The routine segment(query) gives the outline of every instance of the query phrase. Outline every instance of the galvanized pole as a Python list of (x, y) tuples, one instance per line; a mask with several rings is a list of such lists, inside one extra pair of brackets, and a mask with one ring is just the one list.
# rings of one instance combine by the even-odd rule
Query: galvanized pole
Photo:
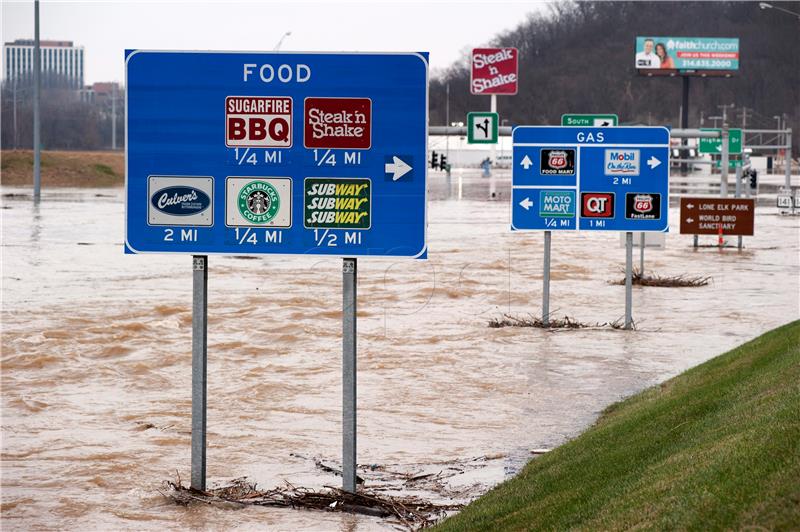
[[(496, 164), (496, 144), (491, 144), (490, 149), (490, 160), (491, 162), (489, 167), (490, 171), (490, 190), (489, 199), (493, 200), (496, 199), (496, 188), (495, 173), (492, 167)], [(492, 93), (491, 98), (490, 110), (493, 114), (497, 112), (497, 95)]]
[[(446, 167), (446, 177), (447, 199), (450, 199), (452, 196), (452, 186), (450, 166), (449, 139), (450, 135), (446, 135), (446, 155), (448, 163)], [(449, 114), (449, 101), (450, 93), (449, 82), (446, 85), (446, 121), (445, 126), (448, 127), (450, 126)]]
[(343, 366), (342, 382), (343, 392), (343, 458), (342, 462), (343, 484), (343, 490), (352, 493), (356, 493), (356, 456), (357, 432), (356, 417), (357, 383), (356, 378), (357, 368), (356, 364), (357, 356), (357, 258), (343, 258), (343, 265)]
[(207, 384), (207, 302), (208, 268), (207, 256), (201, 256), (195, 255), (193, 259), (193, 291), (192, 314), (192, 419), (191, 442), (191, 487), (196, 490), (205, 491), (206, 484)]
[(639, 273), (642, 278), (644, 277), (644, 263), (645, 249), (646, 241), (644, 232), (640, 232), (640, 269)]
[(542, 322), (545, 327), (549, 327), (549, 317), (550, 313), (549, 308), (550, 269), (551, 247), (551, 231), (544, 231), (544, 253), (543, 276), (543, 288), (542, 311)]
[(625, 318), (624, 329), (628, 330), (632, 328), (632, 262), (633, 232), (626, 232), (626, 272), (625, 287), (626, 291), (625, 300)]
[(117, 90), (116, 81), (113, 86), (112, 93), (112, 150), (116, 150), (116, 108)]
[[(680, 123), (682, 129), (688, 129), (689, 105), (690, 77), (685, 75), (682, 78), (682, 99)], [(688, 166), (686, 162), (682, 162), (680, 167), (681, 175), (686, 175), (688, 172)], [(682, 146), (686, 146), (688, 142), (688, 138), (684, 138), (680, 141)]]
[[(741, 182), (743, 174), (742, 167), (738, 165), (735, 170), (735, 176), (736, 180), (735, 189), (735, 197), (740, 199), (741, 195), (741, 190), (742, 184)], [(737, 235), (737, 246), (740, 251), (743, 244), (741, 235)]]
[[(785, 133), (786, 142), (785, 143), (785, 185), (788, 190), (791, 191), (791, 166), (792, 158), (791, 154), (792, 150), (792, 132), (791, 128), (786, 128)], [(784, 125), (785, 128), (785, 122)]]
[(723, 198), (727, 197), (729, 166), (729, 132), (727, 123), (724, 123), (721, 131), (721, 146), (722, 152), (720, 164), (721, 175), (720, 190), (720, 196)]
[(39, 0), (35, 0), (34, 5), (35, 26), (34, 33), (34, 52), (33, 65), (34, 75), (33, 128), (34, 159), (33, 164), (33, 198), (36, 203), (40, 200), (41, 176), (41, 151), (40, 128), (40, 107), (41, 85), (41, 68), (39, 18)]

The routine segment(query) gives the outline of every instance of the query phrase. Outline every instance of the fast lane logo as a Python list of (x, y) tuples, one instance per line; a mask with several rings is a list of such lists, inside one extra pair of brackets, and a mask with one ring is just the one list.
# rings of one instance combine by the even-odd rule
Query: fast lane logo
[(614, 193), (599, 193), (587, 192), (581, 194), (582, 202), (582, 209), (581, 216), (587, 218), (614, 218)]
[(304, 144), (305, 148), (358, 149), (369, 149), (371, 145), (371, 100), (367, 98), (325, 98), (309, 97), (304, 100)]
[(605, 175), (616, 176), (614, 175), (634, 176), (638, 176), (640, 172), (640, 150), (605, 149), (604, 168), (605, 166)]
[(225, 103), (226, 129), (226, 147), (287, 148), (292, 146), (292, 97), (255, 97), (227, 96)]
[(575, 149), (542, 149), (540, 156), (541, 161), (540, 170), (542, 175), (575, 175)]
[(661, 208), (661, 195), (658, 193), (626, 193), (626, 218), (630, 219), (649, 220), (661, 218), (660, 212)]

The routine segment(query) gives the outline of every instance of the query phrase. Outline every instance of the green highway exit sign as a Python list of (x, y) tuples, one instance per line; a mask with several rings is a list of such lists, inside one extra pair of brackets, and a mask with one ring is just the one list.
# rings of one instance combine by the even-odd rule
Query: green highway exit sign
[[(703, 154), (721, 154), (722, 148), (721, 138), (699, 138), (699, 152)], [(728, 144), (729, 154), (742, 154), (742, 130), (732, 128), (727, 131), (729, 131), (729, 135)], [(701, 131), (722, 131), (719, 129), (701, 129)]]
[(619, 121), (617, 114), (563, 114), (561, 120), (561, 126), (604, 127), (617, 126)]
[(467, 115), (467, 137), (468, 143), (472, 144), (476, 143), (481, 144), (494, 144), (498, 142), (498, 125), (499, 117), (498, 113), (488, 112), (469, 112)]

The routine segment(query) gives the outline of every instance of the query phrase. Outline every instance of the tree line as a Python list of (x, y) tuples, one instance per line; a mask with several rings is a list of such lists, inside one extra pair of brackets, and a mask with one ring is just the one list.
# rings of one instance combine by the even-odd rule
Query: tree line
[[(559, 124), (563, 113), (615, 113), (626, 123), (678, 126), (682, 91), (681, 78), (639, 76), (634, 68), (635, 38), (640, 36), (735, 37), (740, 39), (740, 70), (731, 78), (690, 78), (689, 127), (699, 127), (702, 112), (706, 128), (713, 124), (707, 117), (722, 114), (719, 105), (735, 104), (736, 108), (727, 110), (729, 126), (740, 126), (744, 108), (749, 128), (775, 128), (777, 123), (773, 116), (788, 113), (788, 125), (797, 131), (800, 124), (800, 32), (797, 19), (773, 9), (760, 10), (758, 2), (586, 2), (550, 3), (547, 11), (532, 13), (519, 25), (496, 36), (490, 44), (494, 46), (513, 46), (519, 49), (519, 93), (515, 96), (498, 96), (498, 112), (506, 124)], [(448, 84), (450, 121), (464, 121), (468, 111), (489, 110), (489, 97), (470, 95), (469, 50), (462, 59), (433, 77), (430, 87), (430, 124), (443, 125), (446, 121)], [(781, 2), (781, 7), (800, 12), (800, 2)], [(800, 145), (800, 133), (793, 136), (794, 146)]]
[[(76, 90), (68, 87), (66, 81), (55, 77), (43, 76), (40, 103), (40, 121), (41, 145), (43, 149), (64, 150), (95, 150), (110, 149), (112, 144), (112, 112), (110, 99), (87, 100)], [(15, 81), (3, 82), (1, 96), (2, 105), (0, 131), (0, 144), (3, 149), (31, 149), (33, 145), (33, 84), (31, 79), (25, 78)], [(116, 107), (116, 144), (118, 148), (124, 146), (124, 99), (118, 96)]]

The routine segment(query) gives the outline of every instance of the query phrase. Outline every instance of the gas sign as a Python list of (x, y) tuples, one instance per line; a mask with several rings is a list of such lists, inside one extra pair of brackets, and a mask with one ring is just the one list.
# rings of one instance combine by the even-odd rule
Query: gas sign
[(553, 127), (521, 126), (513, 129), (512, 230), (555, 230), (668, 231), (668, 204), (669, 131), (661, 127)]

